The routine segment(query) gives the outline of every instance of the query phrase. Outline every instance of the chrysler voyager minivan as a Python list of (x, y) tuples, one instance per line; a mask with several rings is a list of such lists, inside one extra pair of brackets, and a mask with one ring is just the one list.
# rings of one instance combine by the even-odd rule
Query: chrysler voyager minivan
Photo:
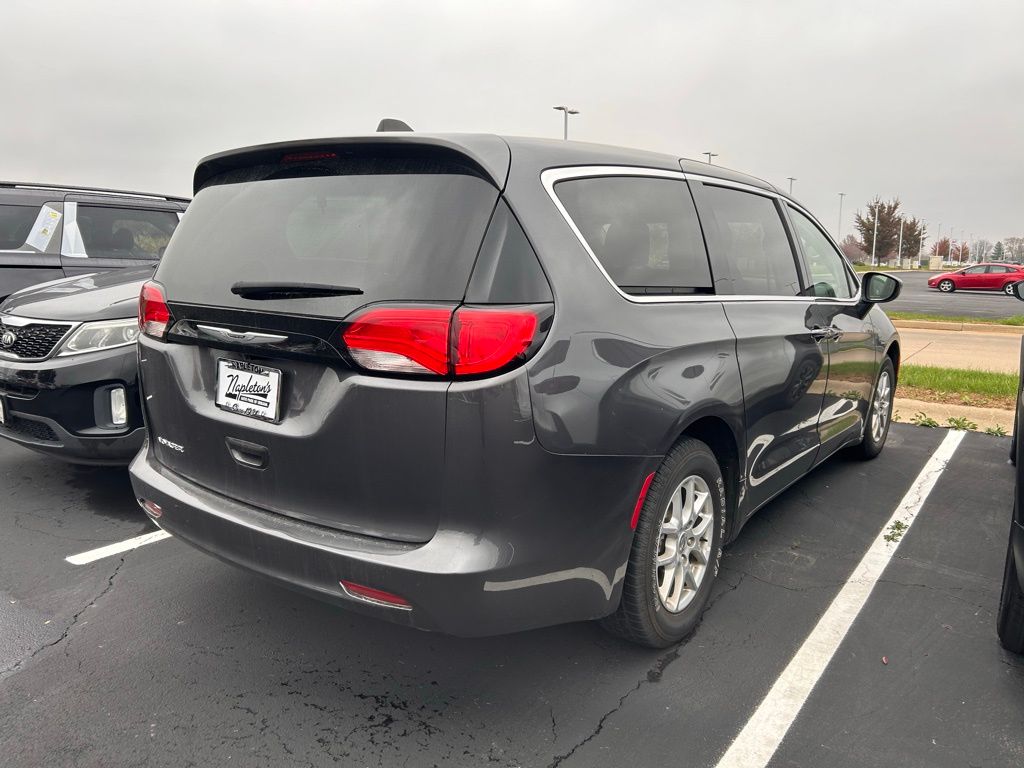
[(324, 599), (414, 627), (463, 635), (495, 634), (569, 621), (601, 619), (618, 634), (652, 647), (672, 644), (696, 627), (715, 578), (722, 549), (755, 511), (841, 448), (872, 459), (886, 442), (900, 357), (898, 334), (877, 305), (898, 295), (899, 280), (877, 272), (858, 279), (827, 232), (803, 206), (765, 181), (672, 156), (563, 141), (407, 133), (265, 145), (212, 155), (196, 167), (194, 201), (140, 299), (140, 367), (149, 440), (130, 468), (138, 501), (159, 526), (207, 553)]

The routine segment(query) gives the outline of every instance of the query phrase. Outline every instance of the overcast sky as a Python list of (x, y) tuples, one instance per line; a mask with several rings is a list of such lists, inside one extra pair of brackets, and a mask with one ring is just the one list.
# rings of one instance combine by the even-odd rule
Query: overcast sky
[(842, 233), (852, 230), (854, 211), (875, 195), (901, 197), (907, 213), (925, 218), (932, 238), (938, 227), (992, 240), (1024, 233), (1024, 2), (851, 0), (619, 2), (398, 2), (230, 2), (217, 0), (93, 2), (0, 0), (0, 179), (84, 184), (189, 195), (192, 171), (199, 157), (222, 149), (276, 140), (368, 133), (383, 116), (403, 118), (417, 130), (482, 132), (561, 137), (561, 116), (550, 107), (564, 103), (581, 110), (570, 124), (570, 138), (657, 150), (699, 159), (705, 150), (720, 153), (717, 162), (785, 186), (796, 176), (794, 191), (833, 231), (837, 224), (839, 192), (847, 192)]

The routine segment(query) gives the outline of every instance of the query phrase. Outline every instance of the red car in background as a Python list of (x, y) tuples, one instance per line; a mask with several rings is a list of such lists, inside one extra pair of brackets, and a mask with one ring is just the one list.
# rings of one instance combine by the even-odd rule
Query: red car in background
[(947, 293), (960, 289), (979, 290), (998, 290), (1012, 296), (1012, 287), (1015, 283), (1024, 281), (1024, 267), (1018, 265), (1001, 263), (982, 263), (958, 270), (933, 276), (928, 281), (928, 286)]

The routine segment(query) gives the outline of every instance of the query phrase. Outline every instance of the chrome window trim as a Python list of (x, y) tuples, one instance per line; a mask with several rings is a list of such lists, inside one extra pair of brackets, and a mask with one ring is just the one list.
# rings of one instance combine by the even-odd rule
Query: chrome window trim
[(625, 300), (635, 304), (709, 303), (743, 301), (770, 302), (808, 302), (855, 306), (860, 303), (862, 291), (855, 272), (850, 269), (846, 259), (842, 257), (843, 264), (854, 276), (859, 291), (850, 299), (805, 296), (751, 295), (725, 294), (700, 294), (677, 296), (650, 296), (629, 294), (623, 291), (609, 275), (559, 199), (553, 187), (559, 182), (574, 179), (613, 176), (660, 178), (684, 181), (696, 181), (712, 185), (728, 187), (770, 198), (792, 206), (806, 215), (819, 226), (841, 255), (841, 251), (834, 240), (807, 209), (775, 191), (736, 181), (698, 174), (689, 174), (679, 171), (625, 165), (621, 166), (592, 165), (551, 168), (541, 172), (541, 182), (550, 199), (594, 264), (615, 292)]
[(83, 323), (78, 321), (47, 320), (8, 314), (0, 314), (0, 322), (11, 327), (21, 327), (38, 324), (49, 325), (69, 325), (68, 330), (54, 345), (50, 353), (43, 357), (31, 358), (22, 357), (0, 350), (0, 359), (21, 362), (39, 362), (48, 360), (56, 356), (61, 347), (71, 334), (79, 328)]

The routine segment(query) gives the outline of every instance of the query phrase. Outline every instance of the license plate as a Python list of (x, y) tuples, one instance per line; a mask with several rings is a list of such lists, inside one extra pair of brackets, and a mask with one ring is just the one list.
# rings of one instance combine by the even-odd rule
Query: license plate
[(280, 370), (263, 367), (242, 361), (219, 359), (218, 364), (217, 389), (215, 402), (218, 407), (241, 415), (276, 423), (279, 419), (280, 386), (282, 375)]

